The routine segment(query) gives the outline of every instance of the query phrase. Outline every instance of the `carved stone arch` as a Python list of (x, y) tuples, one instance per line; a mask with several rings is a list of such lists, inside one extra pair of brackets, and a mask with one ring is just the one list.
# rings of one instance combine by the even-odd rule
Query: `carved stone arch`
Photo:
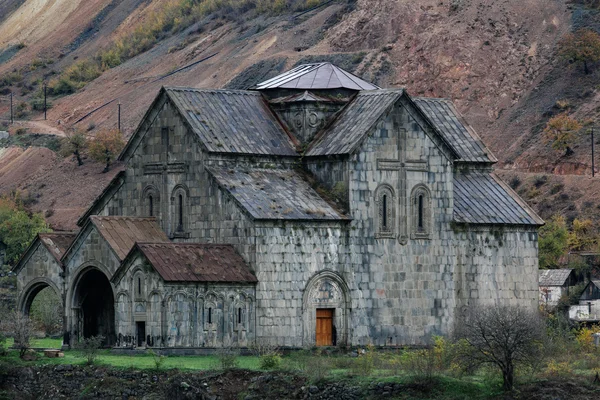
[(431, 193), (428, 187), (423, 184), (419, 184), (412, 188), (410, 199), (411, 221), (411, 239), (431, 239), (433, 216)]
[(28, 315), (33, 301), (39, 292), (48, 287), (52, 288), (60, 300), (62, 308), (64, 305), (63, 293), (53, 281), (44, 277), (39, 277), (30, 281), (23, 289), (20, 294), (17, 302), (18, 306), (18, 310), (24, 314)]
[(149, 184), (143, 189), (142, 194), (143, 215), (145, 216), (156, 217), (158, 220), (160, 217), (160, 190), (153, 184)]
[(333, 326), (335, 331), (332, 344), (343, 346), (349, 342), (349, 326), (351, 307), (351, 301), (349, 289), (343, 278), (337, 272), (327, 270), (319, 272), (310, 279), (306, 285), (303, 295), (303, 306), (302, 310), (303, 328), (303, 342), (304, 346), (316, 346), (317, 309), (329, 309), (333, 310)]
[(183, 184), (178, 184), (173, 189), (171, 193), (171, 212), (172, 228), (171, 232), (174, 237), (187, 237), (189, 229), (189, 220), (188, 216), (189, 212), (189, 190), (187, 186)]
[(203, 346), (210, 347), (218, 347), (222, 345), (223, 337), (225, 329), (225, 315), (227, 310), (225, 310), (225, 302), (226, 298), (224, 295), (213, 290), (210, 290), (205, 293), (202, 315), (203, 341)]
[(65, 298), (65, 310), (67, 317), (67, 325), (69, 333), (65, 339), (65, 344), (71, 344), (71, 335), (76, 341), (82, 338), (101, 334), (105, 338), (104, 345), (114, 345), (116, 341), (115, 312), (115, 286), (109, 279), (112, 275), (109, 269), (101, 263), (96, 261), (92, 261), (81, 264), (70, 273), (73, 278), (69, 280), (67, 292)]
[(376, 238), (395, 238), (396, 230), (396, 218), (397, 200), (395, 192), (392, 186), (384, 183), (379, 185), (374, 192), (375, 196), (374, 202), (376, 206), (375, 223), (375, 234)]
[(147, 336), (146, 345), (150, 347), (158, 347), (162, 346), (163, 330), (163, 310), (164, 296), (159, 290), (153, 289), (148, 294), (148, 301), (146, 311), (146, 334)]

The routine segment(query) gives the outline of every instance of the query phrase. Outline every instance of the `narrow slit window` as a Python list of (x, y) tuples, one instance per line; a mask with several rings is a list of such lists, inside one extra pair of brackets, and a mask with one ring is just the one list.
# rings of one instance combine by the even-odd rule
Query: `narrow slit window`
[(150, 217), (154, 216), (154, 211), (153, 196), (151, 195), (148, 196), (149, 210), (149, 215)]
[(178, 199), (178, 231), (183, 231), (183, 195), (181, 194), (179, 194)]
[(212, 324), (212, 308), (209, 308), (208, 311), (208, 324)]
[(389, 228), (388, 227), (388, 218), (387, 199), (387, 195), (383, 195), (382, 200), (382, 205), (383, 209), (382, 212), (383, 213), (382, 220), (382, 227), (385, 229)]
[(141, 279), (142, 278), (138, 277), (138, 295), (141, 295)]
[(242, 309), (240, 306), (238, 309), (238, 324), (241, 324), (242, 322)]
[(423, 196), (422, 194), (418, 196), (418, 228), (421, 232), (422, 231), (424, 227), (423, 220), (423, 215), (424, 211), (423, 206)]

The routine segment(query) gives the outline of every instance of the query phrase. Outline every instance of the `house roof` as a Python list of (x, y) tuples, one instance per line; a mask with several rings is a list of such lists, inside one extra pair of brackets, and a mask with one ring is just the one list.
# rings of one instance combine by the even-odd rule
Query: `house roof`
[(244, 171), (217, 167), (209, 167), (208, 170), (222, 188), (228, 191), (235, 199), (254, 219), (269, 220), (344, 220), (349, 219), (337, 211), (318, 194), (301, 175), (294, 171), (290, 170), (260, 169), (252, 169)]
[(206, 90), (200, 89), (167, 87), (165, 90), (191, 129), (199, 138), (209, 152), (218, 153), (229, 153), (257, 155), (298, 156), (291, 143), (289, 137), (259, 92), (227, 90)]
[(547, 269), (545, 270), (539, 270), (539, 286), (563, 286), (569, 277), (573, 270), (571, 269)]
[(460, 223), (483, 224), (539, 225), (543, 225), (543, 220), (511, 189), (492, 173), (473, 171), (475, 172), (459, 173), (454, 175), (454, 221)]
[(254, 89), (258, 90), (269, 89), (305, 89), (309, 90), (326, 89), (338, 89), (342, 88), (356, 90), (372, 90), (379, 89), (379, 87), (360, 78), (328, 62), (305, 64), (296, 67), (275, 77), (260, 83)]
[(125, 258), (136, 242), (165, 242), (169, 240), (156, 221), (155, 217), (136, 217), (114, 216), (91, 216), (89, 220), (96, 228), (100, 234), (108, 243), (121, 262)]
[(270, 104), (286, 103), (309, 102), (334, 103), (345, 103), (348, 99), (342, 99), (331, 97), (320, 96), (308, 91), (304, 91), (304, 92), (292, 94), (292, 95), (276, 98), (269, 100)]
[(307, 156), (318, 156), (347, 154), (353, 152), (365, 136), (368, 131), (378, 120), (404, 93), (402, 89), (396, 90), (378, 90), (361, 92), (344, 108), (339, 116), (326, 130), (319, 134), (317, 139), (313, 142), (306, 153)]
[(61, 264), (61, 258), (72, 243), (77, 235), (77, 232), (55, 232), (51, 233), (42, 233), (38, 234), (40, 240), (56, 260)]
[(457, 161), (466, 162), (474, 162), (493, 163), (497, 162), (496, 158), (490, 152), (473, 129), (465, 120), (455, 107), (451, 101), (446, 99), (422, 98), (413, 98), (414, 101), (450, 144), (461, 158)]
[(146, 258), (164, 280), (174, 282), (235, 282), (256, 283), (257, 279), (244, 260), (231, 245), (187, 243), (140, 243), (133, 248), (132, 252), (139, 250)]

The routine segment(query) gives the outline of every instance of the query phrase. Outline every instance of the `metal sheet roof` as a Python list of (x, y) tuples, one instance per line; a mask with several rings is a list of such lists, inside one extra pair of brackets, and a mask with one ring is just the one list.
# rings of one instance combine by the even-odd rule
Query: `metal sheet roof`
[(337, 89), (342, 88), (356, 90), (372, 90), (379, 89), (379, 87), (360, 78), (328, 62), (323, 63), (303, 64), (275, 77), (260, 83), (254, 88), (259, 90), (283, 88), (286, 89)]
[(544, 222), (517, 194), (492, 173), (474, 171), (473, 172), (454, 174), (454, 220), (461, 223), (484, 224), (540, 225)]
[(413, 98), (413, 100), (458, 154), (461, 159), (457, 161), (493, 163), (497, 161), (472, 128), (468, 124), (456, 109), (452, 102), (446, 99), (422, 98)]
[(137, 243), (136, 246), (165, 281), (190, 282), (239, 282), (256, 283), (257, 279), (243, 259), (231, 245), (187, 243), (172, 243)]
[(39, 237), (42, 243), (59, 263), (61, 263), (61, 258), (72, 243), (77, 235), (77, 232), (55, 232), (51, 233), (40, 233)]
[(207, 90), (188, 88), (172, 88), (165, 88), (167, 93), (209, 152), (222, 153), (232, 153), (256, 155), (298, 156), (292, 145), (288, 136), (271, 111), (259, 92), (247, 91), (219, 90)]
[(339, 155), (351, 153), (357, 147), (368, 132), (372, 125), (375, 124), (385, 111), (389, 109), (403, 94), (403, 90), (400, 89), (396, 90), (380, 90), (360, 92), (342, 111), (338, 118), (333, 122), (331, 126), (320, 133), (316, 140), (310, 147), (306, 154), (308, 156)]
[(214, 167), (207, 168), (221, 187), (228, 191), (247, 212), (255, 219), (280, 220), (344, 220), (348, 218), (337, 211), (318, 194), (300, 174), (291, 170), (254, 169), (243, 171)]
[(164, 242), (169, 240), (157, 223), (155, 217), (136, 217), (114, 216), (91, 216), (90, 221), (96, 228), (100, 234), (108, 243), (121, 261), (125, 258), (136, 242)]
[(573, 270), (571, 269), (547, 269), (545, 270), (539, 270), (539, 286), (563, 286), (569, 277)]

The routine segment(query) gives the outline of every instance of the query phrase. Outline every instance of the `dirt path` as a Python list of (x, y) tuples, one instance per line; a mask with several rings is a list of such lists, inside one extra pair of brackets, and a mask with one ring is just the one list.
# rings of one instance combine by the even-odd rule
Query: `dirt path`
[(47, 123), (47, 121), (15, 121), (14, 125), (19, 127), (28, 129), (28, 133), (43, 134), (47, 134), (59, 136), (63, 137), (66, 136), (65, 132)]

